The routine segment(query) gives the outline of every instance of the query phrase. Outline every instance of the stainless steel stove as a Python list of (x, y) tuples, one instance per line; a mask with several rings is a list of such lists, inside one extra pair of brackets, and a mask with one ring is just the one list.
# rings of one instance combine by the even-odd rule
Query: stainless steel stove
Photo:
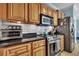
[(47, 51), (48, 49), (48, 56), (59, 56), (60, 54), (60, 38), (58, 37), (52, 36), (48, 36), (47, 38), (48, 46)]

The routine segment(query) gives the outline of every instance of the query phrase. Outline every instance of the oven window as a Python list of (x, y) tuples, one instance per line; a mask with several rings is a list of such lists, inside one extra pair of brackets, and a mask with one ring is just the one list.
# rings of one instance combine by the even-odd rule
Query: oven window
[(50, 43), (50, 55), (54, 55), (55, 53), (56, 47), (56, 43), (52, 43), (51, 45)]

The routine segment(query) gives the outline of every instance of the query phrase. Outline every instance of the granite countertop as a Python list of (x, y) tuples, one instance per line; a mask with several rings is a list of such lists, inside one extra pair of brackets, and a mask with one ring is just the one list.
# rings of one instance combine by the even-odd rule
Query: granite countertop
[(25, 38), (20, 41), (22, 42), (30, 41), (42, 39), (45, 37), (36, 36), (38, 37), (29, 38)]
[(0, 48), (9, 46), (13, 45), (18, 44), (29, 42), (37, 40), (44, 39), (44, 37), (36, 36), (38, 37), (28, 38), (18, 39), (12, 40), (0, 41)]

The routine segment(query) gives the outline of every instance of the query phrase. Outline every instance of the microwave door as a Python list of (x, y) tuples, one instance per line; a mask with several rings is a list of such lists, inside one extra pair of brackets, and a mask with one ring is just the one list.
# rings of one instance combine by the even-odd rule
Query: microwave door
[(42, 19), (42, 24), (48, 24), (49, 26), (50, 22), (50, 18), (43, 16)]
[(44, 25), (51, 25), (52, 23), (53, 17), (52, 17), (45, 15), (41, 15), (41, 24)]

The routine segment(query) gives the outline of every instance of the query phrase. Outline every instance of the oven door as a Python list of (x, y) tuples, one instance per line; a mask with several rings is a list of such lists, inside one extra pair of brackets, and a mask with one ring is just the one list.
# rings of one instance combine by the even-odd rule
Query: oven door
[(48, 45), (48, 54), (49, 56), (53, 56), (57, 54), (60, 50), (60, 40), (56, 40), (56, 41), (49, 42)]

